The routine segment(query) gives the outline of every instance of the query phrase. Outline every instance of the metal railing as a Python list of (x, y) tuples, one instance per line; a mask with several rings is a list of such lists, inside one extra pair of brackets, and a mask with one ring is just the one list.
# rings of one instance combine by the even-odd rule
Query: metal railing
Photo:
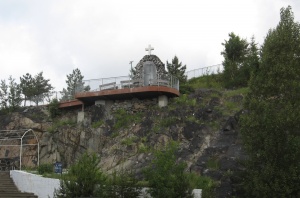
[[(149, 85), (144, 85), (144, 79), (133, 79), (129, 76), (124, 76), (105, 78), (94, 79), (84, 80), (81, 86), (75, 88), (76, 92), (83, 92), (85, 88), (89, 87), (88, 92), (99, 91), (105, 89), (114, 89), (131, 88), (135, 87), (153, 85), (160, 86), (167, 86), (179, 90), (179, 80), (173, 76), (169, 75), (167, 76), (157, 76), (156, 79), (149, 79)], [(222, 72), (224, 69), (222, 64), (219, 64), (188, 71), (185, 74), (188, 80), (193, 78), (200, 77), (206, 75), (216, 74)], [(60, 91), (53, 91), (48, 93), (44, 100), (39, 103), (39, 105), (46, 105), (50, 103), (53, 99), (62, 100), (66, 101), (74, 99), (74, 95), (72, 94), (68, 96), (64, 96)], [(36, 104), (32, 101), (26, 101), (26, 106), (35, 106)], [(23, 100), (22, 106), (25, 106)]]
[[(107, 78), (94, 79), (86, 80), (83, 81), (83, 86), (76, 87), (76, 93), (81, 92), (92, 92), (110, 89), (118, 89), (131, 88), (149, 86), (165, 86), (173, 88), (179, 90), (179, 80), (175, 77), (171, 75), (163, 76), (158, 75), (154, 78), (147, 78), (150, 80), (147, 82), (145, 82), (144, 78), (138, 79), (134, 79), (129, 76), (123, 76)], [(86, 87), (90, 88), (87, 91)]]
[(210, 66), (197, 69), (191, 70), (192, 71), (187, 71), (186, 74), (188, 80), (194, 78), (203, 76), (208, 75), (216, 74), (221, 72), (225, 69), (224, 68), (222, 64), (216, 64), (218, 65), (214, 65)]

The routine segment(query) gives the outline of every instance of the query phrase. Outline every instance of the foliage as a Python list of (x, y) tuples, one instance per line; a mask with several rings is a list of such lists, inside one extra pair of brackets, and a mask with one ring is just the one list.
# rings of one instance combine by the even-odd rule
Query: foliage
[(226, 48), (220, 53), (223, 55), (224, 59), (223, 63), (224, 69), (222, 77), (222, 80), (225, 88), (234, 88), (243, 86), (247, 86), (251, 73), (254, 68), (257, 68), (259, 63), (258, 54), (257, 44), (255, 42), (254, 37), (252, 37), (250, 45), (245, 39), (241, 39), (240, 37), (236, 35), (233, 32), (229, 34), (229, 40), (221, 44)]
[(196, 104), (196, 99), (189, 98), (187, 94), (183, 94), (178, 97), (174, 99), (175, 103), (175, 104), (180, 105), (195, 106)]
[(180, 83), (180, 93), (183, 94), (189, 94), (194, 92), (196, 90), (191, 86), (192, 85), (186, 82), (184, 83)]
[(280, 14), (281, 18), (279, 23), (275, 29), (269, 30), (261, 50), (261, 62), (251, 79), (250, 84), (250, 90), (245, 102), (245, 107), (249, 112), (242, 117), (241, 130), (244, 144), (249, 157), (245, 163), (247, 168), (244, 177), (243, 185), (245, 193), (244, 197), (299, 197), (300, 193), (300, 167), (300, 127), (299, 123), (300, 117), (300, 83), (300, 24), (294, 21), (293, 13), (290, 6), (286, 8), (282, 8)]
[(71, 166), (69, 171), (66, 177), (63, 176), (60, 183), (60, 187), (55, 193), (55, 197), (60, 198), (86, 197), (90, 197), (95, 196), (100, 193), (99, 190), (104, 189), (106, 177), (104, 175), (98, 167), (99, 159), (96, 154), (92, 154), (84, 153), (81, 157), (75, 164)]
[(24, 104), (26, 107), (26, 102), (29, 98), (29, 101), (33, 95), (34, 89), (34, 80), (32, 76), (30, 75), (32, 74), (26, 73), (26, 75), (24, 75), (21, 77), (20, 78), (20, 84), (22, 92), (22, 93), (24, 96)]
[(129, 146), (133, 144), (138, 138), (137, 136), (131, 136), (133, 137), (128, 137), (122, 140), (121, 143), (123, 145)]
[(124, 198), (131, 197), (129, 198), (139, 197), (139, 195), (141, 191), (141, 187), (138, 186), (138, 181), (134, 176), (133, 172), (127, 171), (122, 169), (118, 172), (114, 171), (110, 177), (108, 177), (104, 191), (101, 192), (97, 195), (101, 197), (114, 198)]
[(47, 130), (51, 133), (55, 132), (59, 127), (70, 125), (68, 126), (75, 126), (76, 124), (76, 122), (70, 119), (71, 120), (55, 120), (55, 121), (52, 125), (52, 126)]
[(38, 105), (38, 103), (44, 100), (44, 98), (48, 96), (50, 91), (53, 89), (53, 88), (49, 82), (51, 80), (43, 78), (43, 72), (39, 72), (35, 77), (33, 77), (28, 73), (22, 77), (20, 77), (20, 85), (22, 92), (25, 97), (25, 102), (27, 99), (33, 101)]
[(198, 174), (191, 172), (193, 173), (188, 173), (187, 175), (190, 185), (192, 189), (202, 189), (202, 197), (207, 198), (211, 198), (215, 197), (213, 191), (216, 186), (216, 183), (211, 178), (203, 176), (197, 175)]
[(53, 164), (42, 164), (41, 165), (40, 164), (38, 168), (38, 172), (41, 176), (42, 175), (46, 173), (53, 173)]
[(89, 86), (85, 86), (83, 80), (84, 76), (82, 75), (80, 70), (77, 68), (73, 70), (71, 74), (67, 75), (67, 81), (66, 79), (67, 89), (63, 88), (62, 92), (61, 92), (63, 96), (61, 100), (67, 100), (74, 99), (75, 94), (76, 92), (89, 91), (90, 89), (90, 87)]
[(48, 106), (48, 110), (50, 114), (50, 116), (52, 119), (58, 116), (59, 115), (60, 115), (59, 105), (59, 101), (57, 99), (53, 99), (49, 104)]
[(144, 174), (146, 179), (149, 183), (150, 188), (149, 191), (150, 195), (155, 198), (162, 198), (185, 197), (192, 197), (192, 190), (187, 176), (184, 171), (186, 167), (186, 163), (179, 163), (177, 162), (175, 153), (178, 147), (176, 143), (172, 142), (168, 145), (167, 145), (164, 151), (156, 151), (154, 154), (155, 156), (151, 163), (148, 167), (144, 169)]
[(102, 120), (98, 120), (100, 121), (94, 122), (92, 124), (92, 128), (97, 128), (103, 125), (104, 123), (104, 121)]
[(182, 65), (182, 62), (179, 62), (178, 58), (176, 57), (178, 56), (174, 56), (174, 58), (173, 58), (171, 63), (168, 63), (168, 60), (167, 63), (167, 69), (170, 75), (171, 74), (173, 76), (177, 77), (180, 83), (181, 85), (181, 83), (185, 83), (187, 80), (187, 76), (185, 74), (186, 69), (186, 65)]
[(216, 74), (214, 74), (206, 75), (188, 80), (188, 84), (193, 88), (195, 89), (200, 88), (208, 88), (221, 89), (223, 85), (222, 86), (221, 78), (222, 74), (220, 73)]
[(170, 116), (172, 117), (167, 117), (165, 118), (160, 120), (160, 124), (158, 124), (162, 127), (169, 127), (176, 124), (178, 120), (176, 119), (178, 118), (174, 117)]
[(20, 85), (15, 82), (15, 79), (14, 79), (10, 76), (8, 80), (9, 80), (9, 84), (8, 89), (9, 89), (8, 100), (9, 105), (11, 110), (14, 110), (20, 107), (22, 100), (21, 96), (21, 92)]
[(114, 129), (116, 130), (121, 128), (125, 128), (129, 126), (128, 125), (136, 122), (140, 122), (141, 120), (141, 114), (139, 113), (132, 114), (128, 113), (125, 109), (118, 109), (114, 114), (116, 121), (114, 125)]
[(21, 94), (21, 90), (20, 85), (15, 82), (15, 79), (10, 76), (8, 80), (8, 84), (7, 85), (5, 80), (1, 80), (0, 91), (0, 100), (1, 98), (0, 107), (3, 112), (4, 111), (9, 112), (15, 110), (19, 107), (20, 107), (22, 100)]
[(0, 89), (0, 109), (3, 110), (7, 109), (8, 107), (8, 85), (7, 85), (5, 80), (1, 80)]
[(219, 160), (215, 157), (210, 157), (212, 158), (209, 158), (206, 164), (206, 167), (210, 169), (217, 170), (219, 169), (220, 165), (220, 164)]

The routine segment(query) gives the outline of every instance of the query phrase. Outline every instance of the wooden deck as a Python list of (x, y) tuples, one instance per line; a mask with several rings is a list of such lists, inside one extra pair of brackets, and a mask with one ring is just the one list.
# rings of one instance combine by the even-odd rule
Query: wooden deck
[(146, 86), (144, 87), (127, 88), (117, 89), (113, 89), (96, 91), (88, 92), (81, 92), (76, 94), (75, 96), (75, 100), (65, 101), (67, 102), (61, 102), (59, 107), (62, 108), (66, 108), (87, 105), (91, 105), (95, 103), (95, 101), (100, 100), (123, 100), (135, 98), (142, 99), (150, 98), (154, 98), (162, 95), (166, 95), (168, 97), (176, 97), (180, 95), (179, 91), (177, 89), (168, 87), (166, 86)]

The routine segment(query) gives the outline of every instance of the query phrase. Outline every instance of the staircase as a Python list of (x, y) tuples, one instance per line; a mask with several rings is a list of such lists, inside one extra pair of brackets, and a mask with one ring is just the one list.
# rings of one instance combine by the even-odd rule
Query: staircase
[(0, 171), (0, 198), (38, 198), (38, 196), (37, 196), (32, 193), (21, 193), (15, 185), (12, 179), (11, 177), (10, 179), (10, 175), (9, 171)]

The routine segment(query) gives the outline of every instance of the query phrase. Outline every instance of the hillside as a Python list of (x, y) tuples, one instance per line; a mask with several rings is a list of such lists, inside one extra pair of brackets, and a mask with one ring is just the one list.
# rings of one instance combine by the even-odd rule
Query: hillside
[[(65, 167), (69, 166), (85, 151), (95, 151), (101, 158), (101, 165), (102, 170), (110, 172), (121, 168), (135, 170), (139, 178), (143, 178), (141, 171), (152, 159), (152, 153), (153, 149), (159, 149), (171, 140), (178, 141), (180, 146), (177, 160), (184, 161), (189, 165), (187, 171), (195, 172), (201, 175), (208, 176), (215, 180), (217, 185), (216, 192), (216, 197), (224, 197), (234, 194), (234, 185), (232, 184), (233, 172), (240, 169), (238, 161), (243, 155), (237, 124), (242, 111), (242, 102), (246, 89), (230, 91), (219, 91), (215, 89), (196, 89), (193, 93), (172, 99), (167, 107), (158, 108), (156, 99), (118, 101), (110, 107), (98, 106), (90, 106), (85, 109), (88, 114), (82, 123), (76, 123), (78, 108), (62, 112), (60, 116), (51, 121), (46, 107), (28, 107), (9, 115), (1, 115), (1, 129), (12, 129), (33, 128), (40, 138), (40, 163), (52, 163), (56, 161), (62, 161)], [(27, 166), (32, 165), (32, 159), (27, 157)]]

